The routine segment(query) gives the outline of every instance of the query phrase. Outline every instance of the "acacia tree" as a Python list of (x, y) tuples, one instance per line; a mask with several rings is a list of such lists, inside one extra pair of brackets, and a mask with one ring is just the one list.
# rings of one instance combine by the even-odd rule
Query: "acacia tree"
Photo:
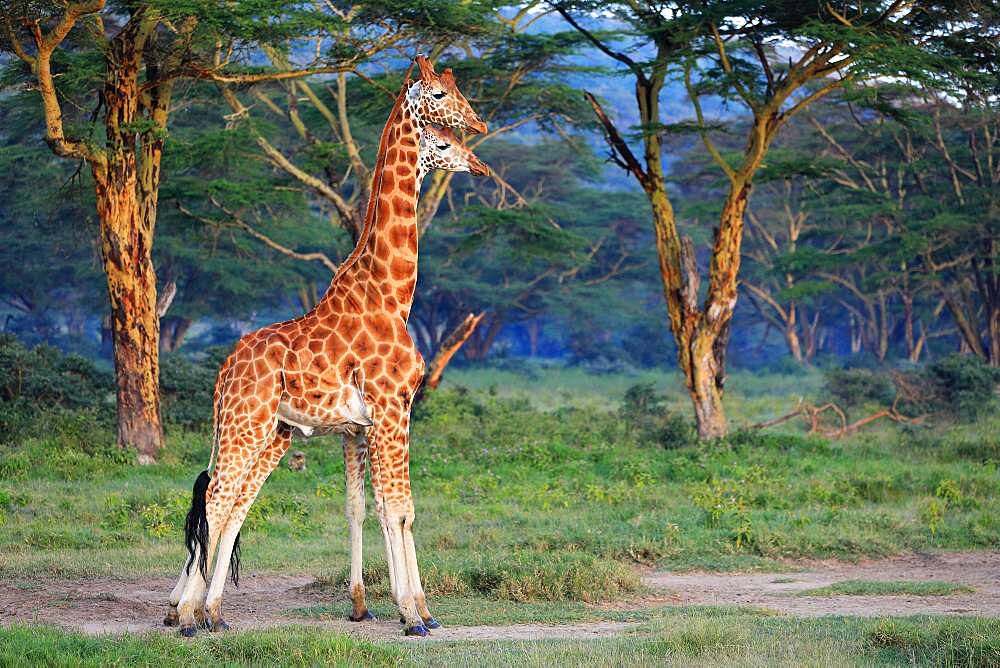
[[(271, 19), (260, 7), (209, 2), (171, 3), (146, 2), (111, 5), (105, 0), (45, 3), (12, 1), (2, 3), (2, 47), (24, 63), (20, 75), (37, 92), (45, 122), (44, 140), (56, 155), (86, 164), (93, 179), (100, 232), (102, 261), (110, 304), (117, 386), (119, 446), (137, 448), (141, 464), (152, 462), (163, 442), (159, 398), (159, 326), (156, 278), (151, 259), (163, 154), (175, 82), (182, 77), (235, 83), (297, 77), (320, 71), (340, 71), (344, 65), (331, 66), (324, 62), (285, 71), (248, 71), (242, 56), (247, 44), (287, 44), (305, 36), (329, 34), (337, 18), (310, 5), (274, 5)], [(83, 84), (83, 98), (74, 99), (76, 109), (89, 108), (67, 123), (64, 118), (64, 80), (77, 81), (94, 76)], [(203, 47), (221, 45), (222, 58), (205, 57), (220, 51)]]
[[(634, 81), (642, 148), (641, 159), (634, 153), (624, 134), (592, 94), (586, 94), (604, 129), (613, 160), (634, 177), (650, 200), (665, 301), (682, 371), (694, 406), (700, 438), (718, 438), (727, 432), (722, 400), (725, 378), (725, 355), (737, 294), (745, 211), (753, 180), (783, 126), (796, 114), (848, 82), (881, 73), (914, 75), (942, 65), (928, 57), (936, 42), (927, 38), (957, 10), (949, 5), (928, 26), (920, 9), (902, 0), (871, 3), (772, 3), (735, 0), (703, 3), (671, 2), (552, 2), (563, 18)], [(704, 294), (692, 242), (679, 234), (665, 175), (662, 138), (670, 132), (694, 127), (706, 149), (729, 183), (719, 211)], [(706, 112), (706, 101), (740, 104), (748, 114), (746, 145), (739, 154), (725, 156), (715, 145), (720, 123)], [(695, 118), (668, 125), (660, 114), (661, 97), (670, 74), (683, 80)], [(600, 32), (587, 28), (587, 15), (598, 11), (611, 12), (620, 29)]]

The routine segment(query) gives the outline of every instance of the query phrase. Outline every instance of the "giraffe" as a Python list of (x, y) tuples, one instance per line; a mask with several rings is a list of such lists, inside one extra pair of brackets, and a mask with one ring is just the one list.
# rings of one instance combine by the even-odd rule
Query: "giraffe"
[[(445, 168), (455, 167), (456, 156), (465, 155), (464, 170), (486, 175), (488, 169), (446, 130), (427, 130), (431, 123), (485, 133), (486, 127), (457, 88), (450, 69), (437, 76), (427, 59), (417, 56), (421, 80), (403, 85), (382, 135), (366, 223), (355, 249), (340, 267), (323, 299), (303, 317), (266, 327), (242, 338), (219, 372), (214, 401), (213, 477), (205, 471), (196, 480), (186, 531), (190, 557), (172, 594), (166, 623), (181, 625), (181, 635), (194, 636), (196, 620), (217, 631), (228, 628), (221, 615), (221, 596), (232, 562), (234, 581), (238, 573), (238, 532), (260, 487), (288, 449), (293, 431), (333, 431), (345, 434), (345, 454), (362, 468), (348, 464), (348, 488), (363, 478), (364, 454), (370, 455), (376, 504), (386, 543), (394, 596), (409, 635), (427, 635), (427, 625), (437, 626), (428, 612), (419, 580), (411, 528), (414, 514), (409, 482), (408, 432), (410, 401), (422, 378), (423, 362), (405, 328), (416, 280), (416, 196), (431, 152), (451, 151)], [(352, 595), (361, 590), (361, 610), (365, 612), (360, 574), (360, 523), (364, 513), (361, 493), (360, 514), (356, 497), (348, 500), (352, 542)], [(218, 547), (218, 557), (206, 596), (207, 569)], [(418, 146), (428, 152), (428, 159), (418, 160)]]

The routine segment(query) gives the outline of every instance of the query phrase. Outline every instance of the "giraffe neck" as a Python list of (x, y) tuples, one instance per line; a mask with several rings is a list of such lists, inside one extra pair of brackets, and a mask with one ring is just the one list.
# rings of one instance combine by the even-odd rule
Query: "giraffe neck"
[(417, 272), (417, 232), (416, 205), (420, 182), (426, 171), (418, 169), (419, 141), (423, 123), (416, 111), (420, 83), (416, 82), (398, 96), (382, 134), (363, 231), (353, 252), (340, 267), (321, 303), (328, 300), (339, 284), (361, 284), (364, 289), (366, 311), (380, 310), (408, 317), (412, 304)]

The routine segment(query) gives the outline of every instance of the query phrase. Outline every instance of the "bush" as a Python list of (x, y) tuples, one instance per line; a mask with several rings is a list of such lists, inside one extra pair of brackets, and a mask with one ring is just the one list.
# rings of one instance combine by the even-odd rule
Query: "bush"
[(114, 385), (111, 373), (98, 368), (93, 362), (77, 355), (65, 355), (52, 346), (40, 345), (30, 350), (11, 334), (0, 334), (0, 443), (15, 443), (28, 435), (42, 414), (57, 409), (84, 410), (100, 421), (110, 422), (114, 415)]
[(693, 422), (669, 411), (666, 407), (666, 396), (658, 393), (652, 383), (642, 383), (631, 386), (626, 391), (619, 414), (631, 431), (638, 434), (640, 440), (654, 442), (666, 449), (673, 449), (692, 445), (697, 442), (696, 430)]
[[(63, 354), (59, 349), (43, 344), (30, 350), (11, 334), (0, 334), (0, 444), (17, 444), (37, 431), (50, 415), (64, 411), (85, 413), (100, 424), (109, 427), (113, 425), (115, 413), (115, 386), (113, 374), (86, 358), (72, 354)], [(165, 422), (191, 428), (211, 424), (214, 383), (218, 369), (228, 350), (210, 349), (207, 355), (197, 359), (174, 354), (161, 356), (161, 388), (162, 414)]]
[(161, 356), (161, 373), (160, 378), (162, 410), (163, 417), (166, 422), (185, 426), (189, 428), (211, 424), (214, 386), (219, 367), (212, 358), (199, 363), (178, 354), (170, 354)]
[(993, 406), (1000, 377), (1000, 370), (989, 366), (977, 357), (970, 355), (953, 354), (927, 365), (920, 375), (926, 392), (926, 401), (941, 410), (945, 410), (957, 416), (968, 418), (974, 418), (982, 411)]
[(853, 368), (827, 369), (824, 373), (824, 390), (843, 406), (848, 407), (855, 407), (871, 402), (889, 406), (895, 398), (895, 388), (891, 379), (885, 372), (875, 369), (857, 367)]

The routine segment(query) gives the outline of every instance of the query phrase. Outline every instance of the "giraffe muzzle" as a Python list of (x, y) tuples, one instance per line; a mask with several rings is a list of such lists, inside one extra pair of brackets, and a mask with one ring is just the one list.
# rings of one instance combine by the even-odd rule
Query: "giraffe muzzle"
[(491, 172), (490, 168), (483, 162), (477, 158), (474, 158), (469, 161), (470, 173), (477, 176), (489, 176)]
[(467, 120), (468, 129), (473, 132), (479, 134), (485, 134), (487, 131), (487, 124), (476, 115), (473, 115), (472, 119)]

